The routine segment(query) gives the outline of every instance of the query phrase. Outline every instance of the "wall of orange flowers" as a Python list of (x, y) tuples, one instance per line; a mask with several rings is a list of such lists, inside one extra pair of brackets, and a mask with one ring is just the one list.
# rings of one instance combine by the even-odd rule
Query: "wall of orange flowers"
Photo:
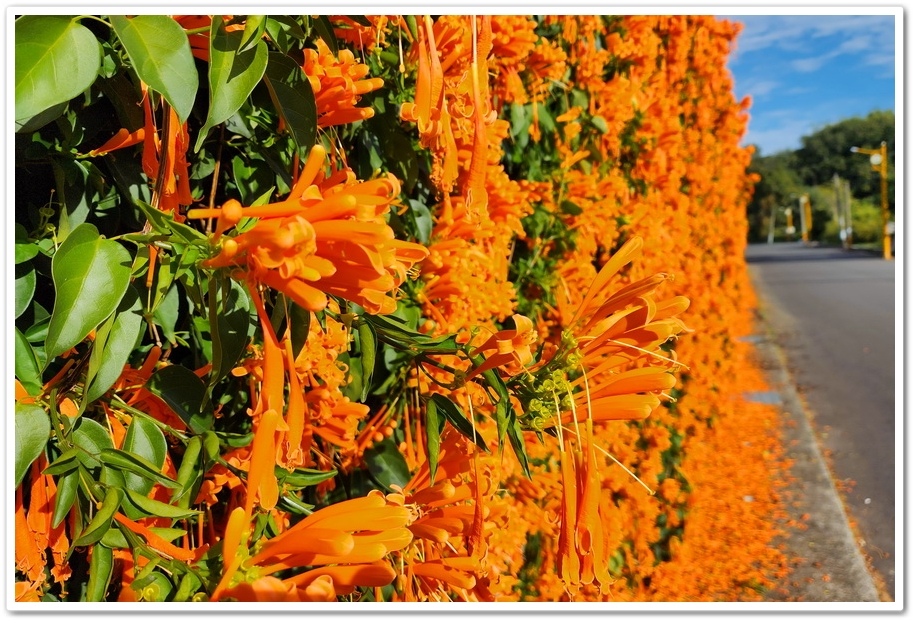
[[(68, 538), (87, 546), (89, 568), (107, 569), (112, 580), (92, 593), (124, 600), (365, 601), (727, 601), (760, 599), (786, 572), (786, 557), (777, 546), (785, 461), (777, 439), (777, 412), (741, 397), (764, 383), (743, 337), (752, 332), (754, 298), (743, 260), (751, 151), (740, 146), (750, 101), (736, 101), (726, 61), (740, 28), (711, 16), (404, 16), (330, 17), (333, 28), (304, 49), (302, 70), (314, 95), (319, 141), (303, 161), (290, 157), (289, 194), (270, 192), (261, 205), (245, 206), (231, 187), (220, 207), (177, 195), (164, 207), (169, 217), (189, 224), (214, 218), (216, 230), (191, 240), (212, 252), (196, 266), (228, 302), (250, 301), (253, 319), (238, 359), (218, 380), (246, 397), (229, 397), (192, 427), (155, 390), (151, 378), (178, 367), (156, 344), (136, 366), (127, 365), (112, 390), (121, 399), (93, 406), (94, 426), (117, 457), (135, 422), (156, 421), (165, 485), (197, 473), (200, 481), (175, 499), (161, 480), (150, 484), (147, 506), (122, 513), (120, 488), (103, 482), (108, 523), (87, 532), (77, 511), (49, 532), (56, 484), (43, 455), (33, 463), (16, 499), (17, 600), (39, 600), (51, 582), (69, 579)], [(361, 154), (342, 145), (365, 127), (414, 152), (428, 187), (418, 200), (416, 176), (388, 170), (357, 178)], [(409, 210), (428, 213), (429, 232), (419, 236), (397, 219)], [(373, 110), (368, 96), (385, 88), (397, 109)], [(390, 378), (369, 382), (377, 344)], [(417, 333), (396, 322), (407, 307), (418, 311)], [(402, 364), (410, 342), (429, 357)], [(87, 155), (134, 146), (120, 139)], [(76, 409), (68, 397), (56, 407), (76, 419)], [(186, 373), (211, 379), (211, 364)], [(17, 401), (42, 401), (20, 387)], [(325, 38), (335, 36), (342, 49), (332, 52)], [(229, 435), (216, 442), (209, 425)], [(207, 63), (205, 42), (193, 49)]]

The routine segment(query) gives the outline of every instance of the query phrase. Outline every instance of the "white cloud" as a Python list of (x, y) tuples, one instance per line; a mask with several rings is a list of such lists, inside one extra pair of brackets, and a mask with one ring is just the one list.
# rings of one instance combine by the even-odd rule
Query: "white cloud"
[(800, 71), (813, 71), (808, 67), (815, 67), (815, 60), (821, 50), (824, 37), (841, 36), (846, 37), (832, 53), (839, 54), (858, 54), (867, 50), (894, 58), (893, 16), (889, 15), (733, 15), (725, 18), (744, 24), (730, 60), (731, 65), (740, 63), (743, 56), (749, 53), (773, 48), (797, 53), (806, 61), (800, 64)]

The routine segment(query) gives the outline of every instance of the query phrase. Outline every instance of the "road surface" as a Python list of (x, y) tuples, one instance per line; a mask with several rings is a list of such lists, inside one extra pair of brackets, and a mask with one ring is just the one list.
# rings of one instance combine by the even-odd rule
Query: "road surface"
[(861, 252), (803, 246), (799, 243), (748, 245), (746, 256), (759, 298), (759, 309), (785, 355), (789, 369), (808, 408), (813, 427), (852, 520), (861, 549), (891, 601), (895, 598), (895, 537), (899, 534), (898, 513), (902, 519), (903, 499), (895, 499), (903, 472), (895, 439), (902, 430), (902, 403), (895, 409), (895, 348), (903, 348), (903, 335), (895, 336), (895, 296), (903, 296), (895, 287), (895, 262)]

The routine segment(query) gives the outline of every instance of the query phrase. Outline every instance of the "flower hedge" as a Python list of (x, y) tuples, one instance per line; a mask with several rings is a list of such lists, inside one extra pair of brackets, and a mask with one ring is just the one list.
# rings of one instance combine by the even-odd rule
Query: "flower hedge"
[(735, 102), (725, 62), (739, 26), (699, 16), (23, 16), (16, 20), (15, 556), (17, 601), (509, 601), (528, 600), (681, 601), (758, 599), (786, 570), (777, 546), (782, 454), (774, 434), (777, 413), (740, 397), (763, 383), (745, 345), (754, 299), (743, 264), (750, 150), (740, 147), (749, 101)]

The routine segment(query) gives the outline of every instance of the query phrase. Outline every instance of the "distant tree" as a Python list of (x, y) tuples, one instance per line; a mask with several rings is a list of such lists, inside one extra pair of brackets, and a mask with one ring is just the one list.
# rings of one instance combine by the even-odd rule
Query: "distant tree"
[(802, 148), (794, 152), (798, 173), (805, 185), (814, 186), (830, 183), (835, 173), (844, 179), (849, 180), (853, 196), (860, 199), (871, 198), (878, 204), (880, 193), (880, 177), (871, 167), (868, 156), (850, 153), (850, 148), (854, 146), (877, 149), (882, 141), (887, 141), (888, 159), (888, 191), (890, 211), (894, 210), (893, 193), (895, 138), (895, 116), (893, 111), (874, 111), (867, 116), (850, 118), (824, 127), (810, 135), (802, 138)]
[(767, 240), (770, 225), (771, 211), (776, 210), (776, 227), (784, 227), (786, 222), (784, 211), (803, 191), (804, 185), (796, 172), (795, 157), (792, 151), (785, 151), (769, 156), (753, 155), (748, 171), (760, 177), (756, 184), (753, 196), (748, 206), (748, 239), (752, 242)]
[(748, 241), (755, 242), (766, 240), (769, 232), (771, 213), (775, 210), (777, 237), (786, 225), (785, 208), (792, 208), (794, 215), (794, 225), (800, 228), (798, 196), (808, 194), (812, 207), (811, 239), (836, 242), (838, 228), (834, 218), (835, 195), (832, 184), (834, 174), (850, 182), (854, 226), (859, 225), (862, 229), (858, 242), (865, 242), (880, 236), (880, 176), (873, 170), (868, 156), (850, 152), (852, 146), (873, 149), (880, 147), (881, 141), (887, 141), (888, 159), (888, 196), (890, 213), (894, 214), (894, 164), (895, 142), (894, 137), (895, 117), (893, 111), (875, 111), (864, 117), (849, 118), (824, 127), (801, 139), (802, 148), (794, 151), (784, 151), (768, 156), (753, 155), (748, 171), (758, 176), (753, 196), (747, 207)]

